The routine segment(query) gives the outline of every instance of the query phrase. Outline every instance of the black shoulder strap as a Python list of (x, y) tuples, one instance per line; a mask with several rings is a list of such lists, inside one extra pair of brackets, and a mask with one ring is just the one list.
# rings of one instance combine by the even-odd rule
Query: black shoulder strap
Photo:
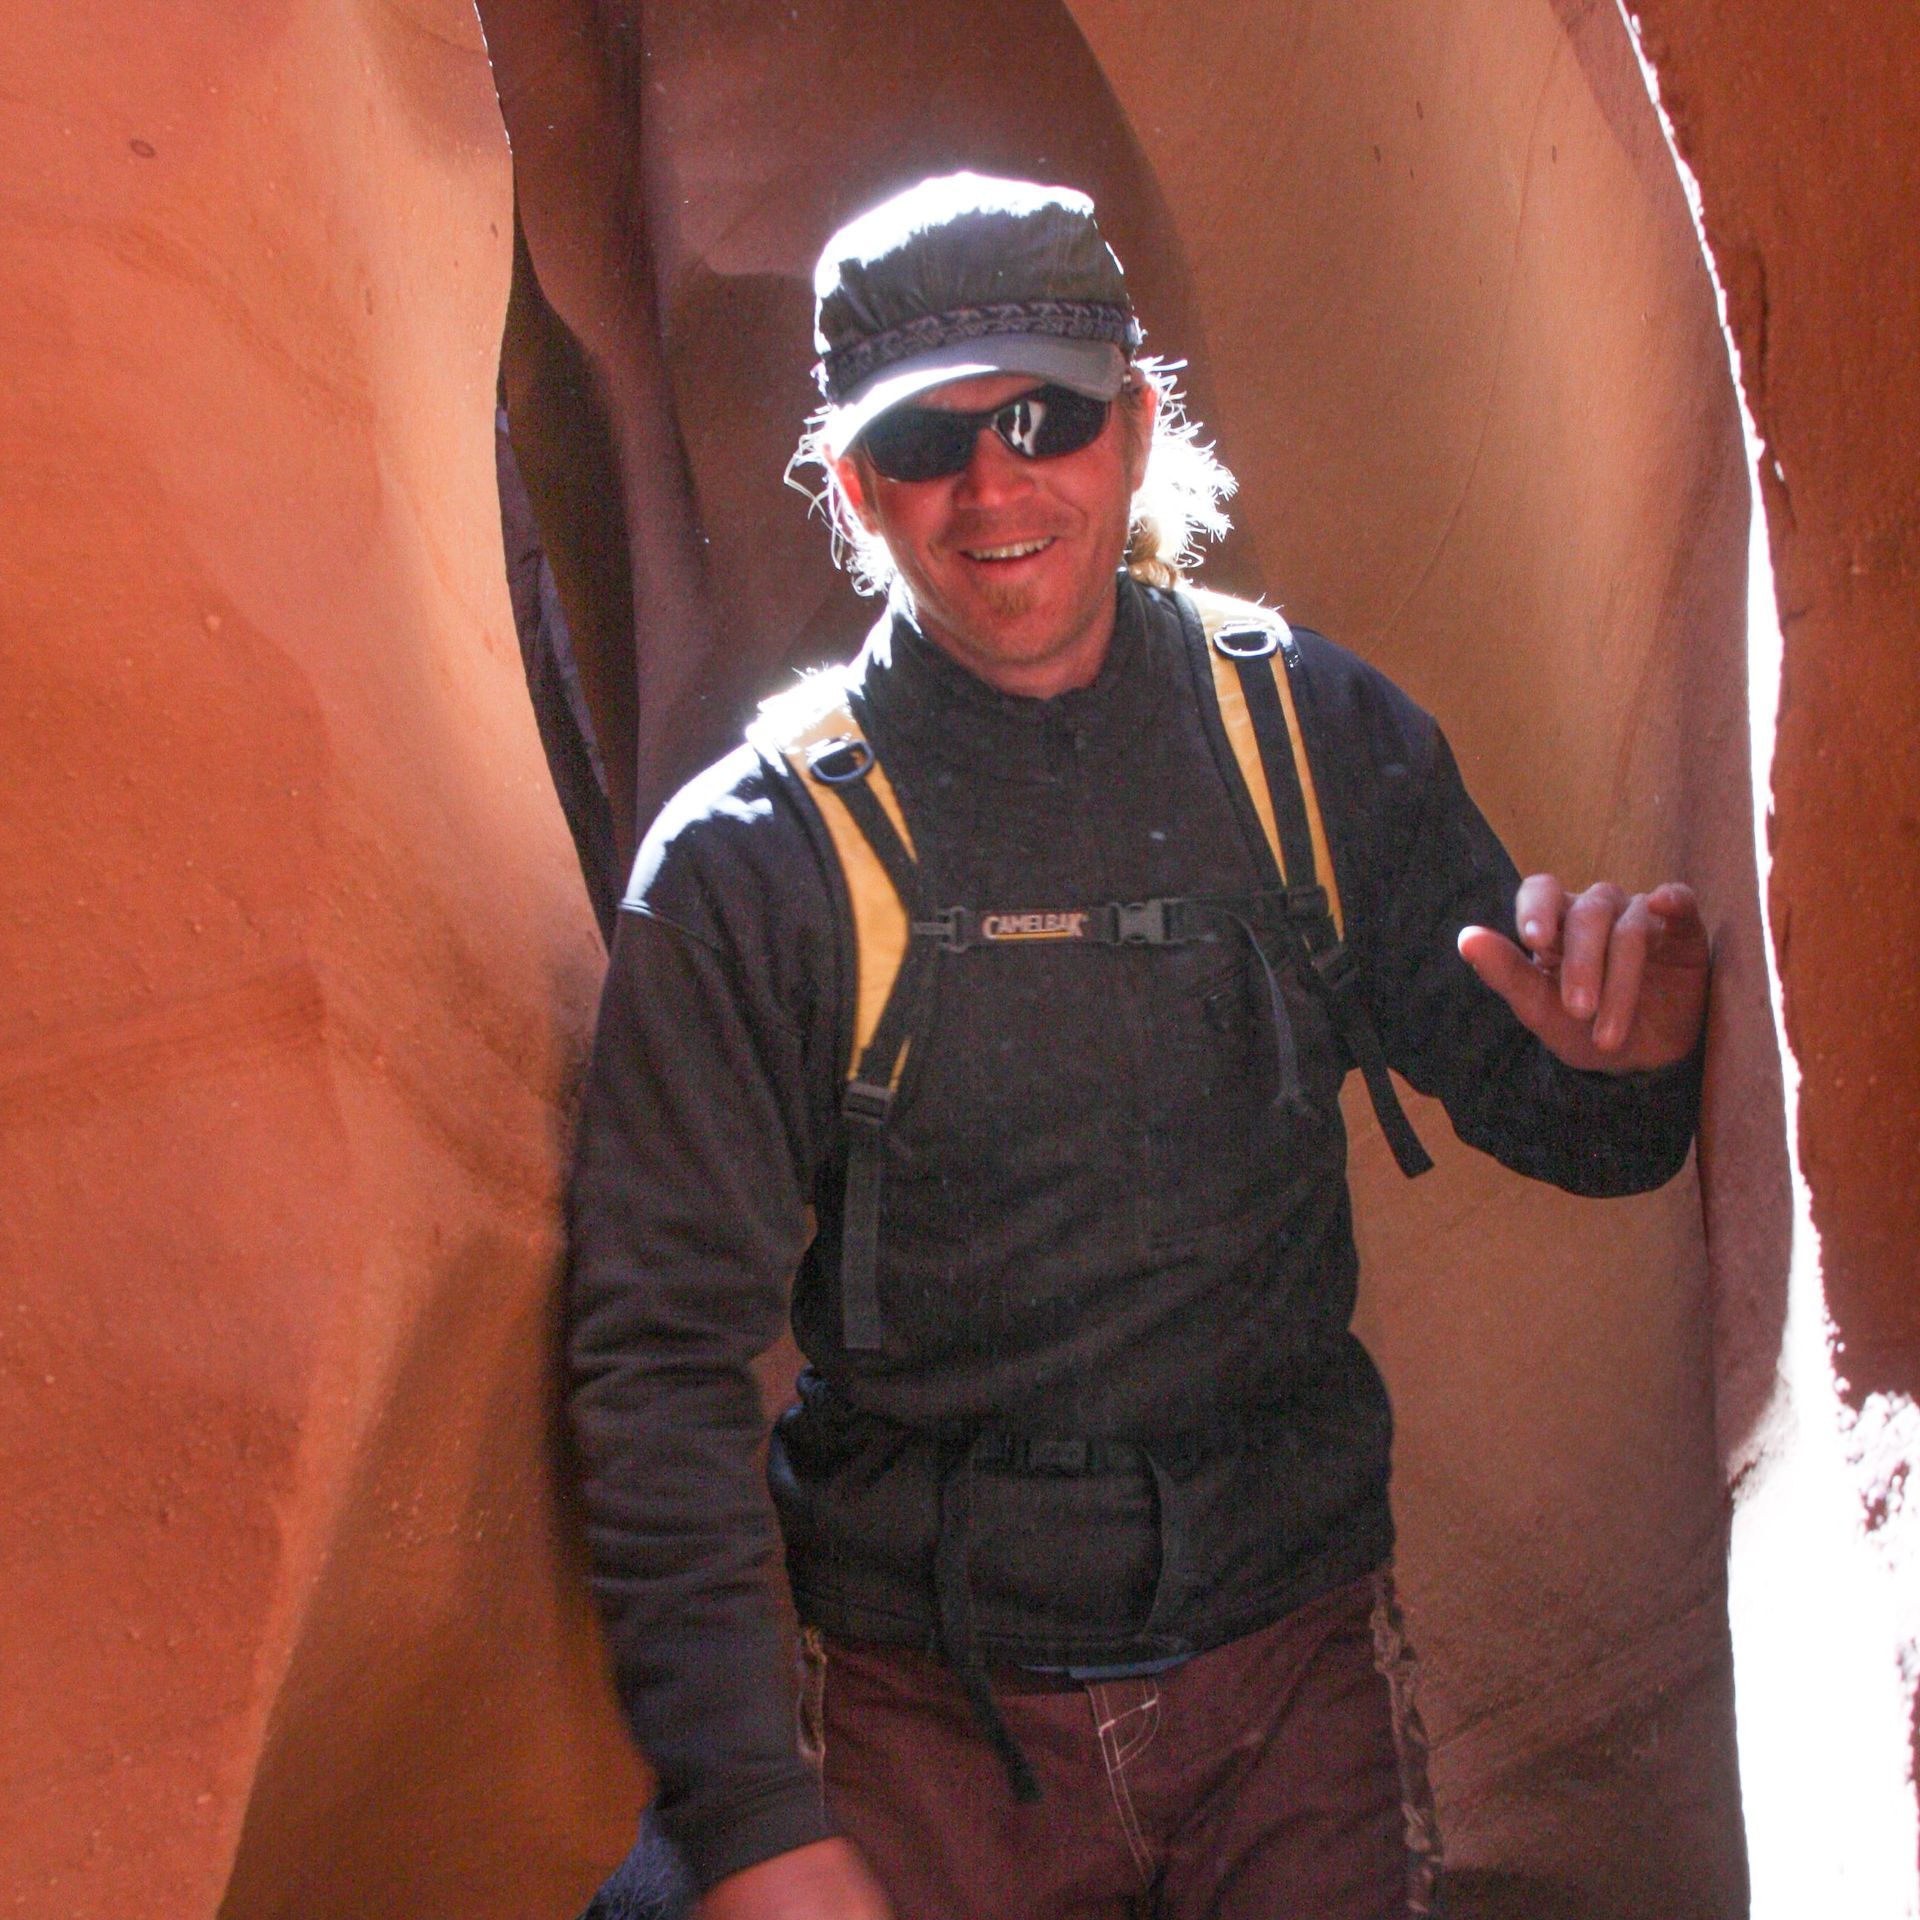
[(1399, 1102), (1378, 1036), (1361, 998), (1358, 971), (1345, 940), (1344, 918), (1302, 714), (1310, 699), (1299, 650), (1285, 621), (1271, 609), (1190, 587), (1177, 596), (1190, 648), (1197, 642), (1207, 669), (1196, 677), (1213, 698), (1202, 706), (1207, 730), (1244, 820), (1251, 812), (1261, 831), (1252, 838), (1284, 888), (1286, 934), (1304, 964), (1303, 976), (1322, 990), (1339, 1032), (1362, 1075), (1384, 1135), (1403, 1173), (1413, 1178), (1433, 1165)]

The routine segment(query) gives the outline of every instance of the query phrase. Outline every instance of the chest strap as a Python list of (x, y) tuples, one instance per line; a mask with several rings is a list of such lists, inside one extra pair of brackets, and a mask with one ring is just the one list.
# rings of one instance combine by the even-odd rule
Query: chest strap
[(913, 937), (930, 941), (940, 951), (996, 950), (1036, 944), (1169, 947), (1241, 938), (1260, 964), (1267, 992), (1276, 1068), (1275, 1104), (1307, 1110), (1295, 1040), (1274, 954), (1285, 952), (1286, 940), (1272, 932), (1276, 921), (1299, 909), (1284, 888), (1254, 895), (1171, 897), (1053, 909), (976, 909), (951, 906), (911, 925)]
[(783, 761), (824, 825), (845, 887), (853, 934), (853, 1029), (840, 1104), (847, 1158), (839, 1283), (843, 1343), (849, 1351), (879, 1351), (885, 1339), (877, 1286), (879, 1210), (886, 1131), (940, 954), (1050, 941), (1106, 946), (1177, 945), (1238, 930), (1260, 961), (1268, 993), (1280, 1103), (1302, 1101), (1297, 1052), (1279, 978), (1283, 966), (1322, 995), (1336, 1030), (1362, 1075), (1384, 1135), (1403, 1173), (1413, 1176), (1432, 1166), (1397, 1098), (1345, 936), (1344, 916), (1294, 683), (1304, 686), (1297, 647), (1282, 618), (1267, 608), (1190, 588), (1175, 597), (1196, 667), (1203, 724), (1267, 885), (1251, 896), (1229, 899), (1167, 898), (1055, 908), (934, 908), (927, 900), (907, 820), (867, 736), (856, 700), (838, 675), (821, 674), (765, 708), (750, 735), (762, 751)]

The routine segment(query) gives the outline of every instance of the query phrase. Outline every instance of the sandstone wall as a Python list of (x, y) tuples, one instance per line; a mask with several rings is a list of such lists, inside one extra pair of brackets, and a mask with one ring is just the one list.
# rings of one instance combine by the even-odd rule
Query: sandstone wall
[(1766, 448), (1761, 473), (1785, 646), (1772, 800), (1770, 916), (1783, 976), (1789, 1036), (1802, 1074), (1800, 1154), (1812, 1192), (1826, 1290), (1852, 1392), (1920, 1393), (1920, 1288), (1914, 1285), (1920, 1228), (1920, 969), (1920, 677), (1914, 668), (1920, 584), (1920, 272), (1910, 240), (1920, 211), (1920, 60), (1897, 7), (1772, 5), (1738, 12), (1675, 0), (1651, 0), (1639, 10), (1681, 151), (1700, 180), (1706, 234), (1726, 290), (1747, 400)]
[[(1778, 604), (1778, 730), (1771, 770), (1768, 909), (1799, 1085), (1798, 1153), (1810, 1210), (1808, 1308), (1832, 1332), (1832, 1355), (1810, 1354), (1784, 1399), (1789, 1420), (1754, 1481), (1803, 1452), (1790, 1423), (1822, 1418), (1837, 1396), (1846, 1531), (1870, 1546), (1831, 1595), (1836, 1608), (1860, 1605), (1883, 1672), (1875, 1688), (1905, 1691), (1913, 1761), (1920, 1767), (1920, 1709), (1913, 1692), (1920, 1627), (1920, 1517), (1904, 1494), (1920, 1445), (1920, 1262), (1920, 857), (1920, 590), (1920, 476), (1912, 455), (1920, 425), (1920, 268), (1910, 239), (1920, 218), (1920, 58), (1897, 8), (1770, 5), (1745, 11), (1650, 0), (1637, 15), (1679, 151), (1698, 181), (1703, 228), (1722, 283), (1753, 427)], [(1849, 1625), (1800, 1635), (1799, 1665), (1825, 1681)], [(1753, 1579), (1767, 1577), (1775, 1552), (1756, 1539)], [(1911, 1794), (1899, 1814), (1909, 1850), (1913, 1834)]]
[(476, 22), (459, 4), (262, 0), (242, 7), (10, 7), (0, 141), (4, 705), (0, 1049), (0, 1459), (0, 1883), (8, 1912), (36, 1916), (566, 1913), (624, 1839), (639, 1791), (555, 1512), (548, 1384), (566, 1103), (596, 987), (600, 949), (533, 731), (502, 576), (492, 445), (493, 388), (512, 246), (510, 167)]
[[(807, 405), (807, 268), (827, 230), (890, 185), (955, 163), (1074, 179), (1098, 197), (1151, 327), (1243, 481), (1239, 531), (1210, 573), (1356, 645), (1436, 710), (1522, 864), (1699, 883), (1722, 944), (1701, 1184), (1602, 1208), (1528, 1190), (1454, 1149), (1425, 1110), (1441, 1172), (1403, 1191), (1362, 1108), (1352, 1113), (1369, 1289), (1363, 1320), (1401, 1407), (1402, 1574), (1428, 1662), (1438, 1775), (1465, 1914), (1723, 1915), (1743, 1904), (1723, 1591), (1723, 1463), (1739, 1464), (1771, 1393), (1785, 1296), (1787, 1184), (1746, 821), (1743, 462), (1710, 288), (1619, 18), (1590, 0), (1155, 11), (1098, 0), (985, 0), (969, 9), (484, 0), (501, 101), (459, 0), (259, 0), (212, 12), (161, 0), (141, 14), (15, 6), (0, 104), (7, 799), (0, 1033), (0, 1446), (8, 1602), (0, 1619), (0, 1861), (22, 1914), (563, 1916), (622, 1847), (642, 1783), (614, 1718), (556, 1493), (549, 1355), (567, 1108), (601, 957), (526, 706), (501, 569), (490, 432), (498, 364), (629, 832), (784, 670), (847, 648), (863, 624), (780, 470)], [(1914, 796), (1915, 58), (1891, 9), (1646, 1), (1647, 40), (1704, 201), (1760, 430), (1787, 642), (1770, 911), (1806, 1086), (1800, 1141), (1855, 1398), (1913, 1388)]]

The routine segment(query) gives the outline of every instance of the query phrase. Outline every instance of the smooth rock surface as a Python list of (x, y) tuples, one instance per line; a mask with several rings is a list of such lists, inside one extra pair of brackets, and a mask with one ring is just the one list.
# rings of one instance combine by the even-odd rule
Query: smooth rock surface
[[(1238, 530), (1207, 577), (1270, 597), (1376, 660), (1444, 719), (1474, 788), (1524, 865), (1699, 884), (1721, 946), (1699, 1182), (1603, 1207), (1516, 1185), (1418, 1114), (1442, 1171), (1404, 1189), (1361, 1105), (1351, 1109), (1367, 1283), (1362, 1323), (1397, 1392), (1403, 1583), (1422, 1650), (1459, 1913), (1664, 1920), (1744, 1911), (1724, 1600), (1725, 1497), (1774, 1391), (1791, 1212), (1748, 822), (1744, 469), (1726, 357), (1689, 216), (1617, 13), (1587, 0), (1269, 6), (1193, 16), (1096, 0), (985, 0), (977, 7), (483, 0), (489, 45), (459, 0), (255, 0), (223, 9), (14, 8), (0, 112), (3, 751), (0, 1300), (0, 1856), (23, 1915), (565, 1917), (624, 1849), (644, 1784), (613, 1710), (559, 1489), (550, 1373), (566, 1132), (602, 956), (527, 704), (504, 581), (491, 433), (499, 370), (626, 836), (788, 670), (846, 649), (865, 623), (781, 470), (810, 403), (808, 270), (826, 232), (893, 184), (953, 164), (1070, 178), (1095, 193), (1150, 325), (1242, 482)], [(1895, 9), (1647, 0), (1637, 13), (1703, 207), (1755, 418), (1786, 639), (1769, 909), (1803, 1081), (1800, 1144), (1853, 1396), (1914, 1391), (1920, 795), (1914, 654), (1920, 64)]]
[(532, 725), (501, 567), (491, 404), (512, 247), (510, 166), (476, 22), (459, 4), (267, 0), (239, 7), (13, 9), (0, 147), (7, 297), (0, 307), (5, 656), (0, 1186), (6, 1192), (0, 1390), (5, 1602), (0, 1613), (0, 1884), (12, 1915), (294, 1916), (573, 1912), (626, 1836), (640, 1793), (558, 1507), (549, 1391), (562, 1162), (601, 952)]

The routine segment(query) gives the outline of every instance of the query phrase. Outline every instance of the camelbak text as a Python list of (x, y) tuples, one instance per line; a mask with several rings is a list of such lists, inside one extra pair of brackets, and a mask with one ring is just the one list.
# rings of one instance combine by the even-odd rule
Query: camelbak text
[(1077, 940), (1083, 938), (1088, 915), (1087, 911), (1031, 911), (1007, 913), (997, 912), (983, 914), (980, 923), (981, 937), (988, 941), (1047, 939)]

